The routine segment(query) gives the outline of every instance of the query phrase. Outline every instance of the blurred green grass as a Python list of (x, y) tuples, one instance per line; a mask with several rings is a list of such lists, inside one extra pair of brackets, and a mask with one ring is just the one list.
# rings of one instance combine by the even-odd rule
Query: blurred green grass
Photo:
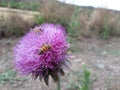
[(0, 78), (0, 84), (4, 85), (5, 84), (10, 83), (8, 84), (13, 84), (17, 82), (15, 81), (24, 81), (25, 79), (24, 78), (20, 78), (16, 77), (16, 71), (12, 69), (5, 69), (2, 73), (1, 71)]
[(7, 2), (3, 0), (0, 2), (0, 7), (6, 7), (18, 9), (30, 10), (34, 10), (35, 11), (39, 10), (40, 6), (40, 4), (39, 3), (35, 3), (31, 2), (33, 3), (20, 2), (10, 1)]
[(91, 72), (85, 67), (84, 67), (79, 71), (72, 71), (68, 76), (67, 74), (67, 78), (72, 78), (70, 79), (69, 79), (68, 83), (67, 90), (91, 90), (92, 81), (90, 80), (92, 80), (90, 74), (91, 76)]

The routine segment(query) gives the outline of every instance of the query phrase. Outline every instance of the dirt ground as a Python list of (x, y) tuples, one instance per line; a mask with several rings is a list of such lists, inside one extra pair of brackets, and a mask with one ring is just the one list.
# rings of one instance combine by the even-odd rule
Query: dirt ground
[[(77, 72), (82, 70), (82, 65), (85, 64), (90, 71), (91, 73), (92, 86), (92, 90), (120, 90), (120, 38), (113, 38), (108, 41), (103, 40), (99, 39), (84, 39), (81, 41), (76, 41), (72, 44), (74, 52), (70, 53), (71, 57), (70, 58), (71, 65), (70, 66), (70, 70), (66, 70), (66, 76), (62, 77), (61, 83), (62, 85), (62, 90), (70, 90), (66, 88), (69, 84), (70, 80), (72, 80), (72, 83), (77, 82), (71, 79), (76, 76), (76, 75), (77, 74), (72, 72), (75, 71)], [(45, 86), (46, 85), (38, 80), (35, 80), (37, 81), (32, 80), (30, 76), (22, 76), (17, 73), (15, 76), (10, 78), (19, 78), (19, 80), (17, 79), (12, 80), (15, 82), (11, 83), (9, 81), (13, 79), (9, 79), (5, 84), (0, 84), (0, 90), (56, 90), (55, 88), (56, 86), (54, 82), (50, 79), (50, 83), (49, 87)], [(14, 70), (13, 65), (13, 47), (16, 43), (18, 40), (19, 39), (10, 38), (8, 39), (0, 39), (0, 74), (3, 74), (7, 68), (8, 69)], [(68, 75), (71, 74), (72, 74), (72, 78), (71, 76)], [(8, 77), (10, 77), (9, 74)], [(73, 90), (75, 90), (74, 88)]]

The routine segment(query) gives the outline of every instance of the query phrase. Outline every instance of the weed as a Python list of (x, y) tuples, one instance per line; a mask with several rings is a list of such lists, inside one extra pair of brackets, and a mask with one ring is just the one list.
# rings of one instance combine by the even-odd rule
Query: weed
[(79, 85), (79, 90), (90, 90), (90, 71), (89, 71), (86, 69), (84, 69), (84, 73), (83, 78), (81, 81), (81, 85)]
[(45, 20), (43, 16), (40, 16), (38, 15), (33, 18), (36, 20), (34, 20), (36, 24), (41, 24), (45, 22)]
[(102, 34), (101, 32), (102, 35), (103, 40), (104, 39), (108, 39), (110, 35), (110, 31), (108, 25), (107, 15), (104, 17), (106, 17), (104, 23), (103, 22)]
[(90, 75), (90, 71), (85, 68), (84, 69), (83, 71), (78, 71), (74, 72), (76, 71), (71, 72), (75, 74), (70, 74), (69, 77), (70, 78), (72, 79), (69, 79), (69, 83), (67, 89), (70, 90), (91, 90), (91, 82)]
[(120, 51), (119, 50), (111, 49), (112, 48), (105, 50), (110, 54), (114, 56), (120, 56)]
[(4, 84), (3, 85), (8, 83), (13, 84), (17, 81), (24, 81), (26, 79), (22, 78), (16, 78), (16, 74), (15, 70), (11, 69), (6, 69), (5, 71), (0, 74), (0, 84)]
[(4, 21), (0, 23), (0, 29), (1, 27), (0, 33), (0, 37), (7, 37), (14, 36), (18, 37), (25, 34), (28, 30), (31, 25), (32, 27), (32, 24), (31, 24), (26, 21), (21, 17), (17, 15), (11, 15), (10, 17), (10, 14), (8, 18), (2, 18), (1, 21)]
[(0, 2), (0, 6), (4, 7), (8, 7), (12, 8), (21, 9), (31, 10), (35, 10), (35, 11), (39, 9), (40, 5), (39, 3), (32, 3), (20, 2), (16, 2), (12, 0), (7, 2), (3, 0)]
[(79, 25), (80, 27), (80, 24), (78, 20), (80, 9), (79, 7), (75, 7), (74, 11), (71, 17), (71, 18), (68, 29), (68, 33), (70, 37), (76, 37), (77, 35), (76, 31), (78, 30), (76, 30)]
[(68, 27), (68, 22), (70, 21), (70, 17), (73, 11), (73, 7), (71, 5), (67, 5), (62, 3), (59, 3), (55, 0), (45, 0), (42, 4), (40, 10), (40, 12), (44, 15), (45, 21), (46, 22), (55, 23), (59, 23), (66, 27), (67, 25)]
[(66, 27), (69, 35), (70, 37), (70, 42), (72, 42), (73, 37), (81, 38), (81, 34), (82, 35), (85, 37), (89, 37), (93, 36), (97, 37), (101, 37), (104, 39), (109, 39), (110, 35), (119, 36), (120, 36), (120, 17), (119, 12), (103, 9), (99, 8), (95, 9), (86, 8), (86, 9), (84, 8), (71, 5), (63, 4), (65, 3), (60, 3), (55, 0), (46, 0), (41, 3), (29, 2), (19, 2), (11, 0), (0, 0), (0, 6), (14, 8), (20, 9), (35, 10), (40, 11), (43, 15), (43, 17), (37, 16), (35, 20), (35, 23), (40, 24), (44, 22), (53, 23), (59, 23)]
[(8, 83), (8, 82), (12, 84), (13, 82), (14, 84), (14, 78), (16, 74), (16, 72), (12, 70), (8, 69), (6, 70), (4, 70), (6, 71), (1, 74), (0, 75), (0, 84), (4, 84)]
[(111, 80), (112, 80), (110, 76), (111, 72), (109, 71), (105, 80), (105, 87), (104, 85), (105, 90), (109, 90), (109, 89), (111, 85)]
[(6, 7), (7, 6), (6, 2), (1, 1), (0, 4), (1, 7)]

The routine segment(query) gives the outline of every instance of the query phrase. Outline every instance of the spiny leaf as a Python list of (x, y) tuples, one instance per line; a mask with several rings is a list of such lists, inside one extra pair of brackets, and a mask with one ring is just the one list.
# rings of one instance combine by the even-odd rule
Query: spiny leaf
[(46, 74), (44, 77), (44, 81), (47, 86), (49, 85), (49, 74)]
[(57, 82), (59, 78), (57, 73), (52, 73), (50, 74), (52, 78), (55, 82)]
[(61, 75), (65, 75), (64, 70), (63, 72), (63, 68), (62, 70), (60, 67), (59, 72)]

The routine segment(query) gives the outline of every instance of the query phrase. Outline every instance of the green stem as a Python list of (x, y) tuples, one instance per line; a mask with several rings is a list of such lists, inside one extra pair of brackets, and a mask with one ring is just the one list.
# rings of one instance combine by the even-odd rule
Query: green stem
[(57, 82), (57, 90), (61, 90), (60, 79), (60, 77)]

